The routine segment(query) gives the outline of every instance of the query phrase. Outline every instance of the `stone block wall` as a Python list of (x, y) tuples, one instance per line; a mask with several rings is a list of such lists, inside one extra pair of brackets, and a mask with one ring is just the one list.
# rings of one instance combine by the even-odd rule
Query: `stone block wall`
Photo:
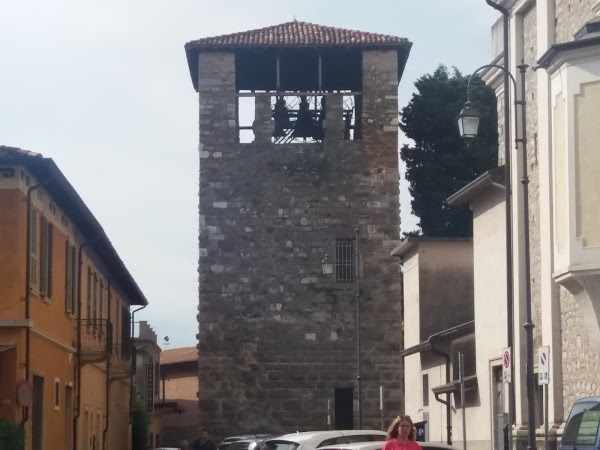
[(555, 0), (555, 6), (556, 24), (555, 35), (556, 43), (560, 43), (572, 41), (574, 36), (581, 28), (584, 24), (595, 17), (592, 7), (597, 3), (597, 0)]
[[(528, 143), (528, 167), (530, 178), (529, 190), (530, 218), (530, 237), (532, 288), (532, 317), (535, 325), (534, 334), (534, 348), (541, 346), (541, 308), (540, 285), (541, 268), (540, 251), (540, 231), (539, 214), (540, 206), (538, 152), (549, 151), (544, 148), (538, 149), (537, 140), (538, 121), (537, 114), (537, 95), (547, 95), (543, 92), (538, 92), (536, 74), (532, 69), (538, 58), (537, 39), (536, 3), (531, 1), (532, 5), (528, 10), (522, 12), (523, 26), (523, 50), (524, 62), (530, 66), (527, 73), (526, 80)], [(573, 403), (577, 398), (588, 395), (600, 395), (600, 384), (597, 380), (597, 373), (600, 355), (597, 349), (593, 348), (584, 326), (582, 313), (571, 293), (559, 286), (559, 295), (556, 301), (560, 303), (561, 321), (562, 349), (551, 349), (551, 351), (558, 351), (562, 354), (563, 397), (564, 417), (566, 418)], [(574, 35), (585, 23), (593, 18), (595, 14), (592, 8), (598, 0), (555, 0), (555, 37), (556, 43), (572, 41)]]
[[(326, 253), (336, 255), (332, 241), (327, 248), (328, 237), (352, 237), (357, 226), (360, 234), (360, 288), (363, 409), (363, 428), (379, 428), (379, 387), (384, 386), (386, 421), (402, 412), (402, 360), (395, 355), (402, 346), (401, 286), (399, 262), (389, 255), (399, 238), (398, 162), (397, 157), (397, 67), (395, 52), (364, 52), (363, 140), (347, 141), (327, 135), (324, 143), (276, 145), (260, 138), (250, 144), (238, 143), (236, 124), (235, 65), (233, 53), (200, 53), (199, 68), (200, 118), (200, 195), (199, 391), (200, 425), (210, 427), (215, 437), (244, 432), (278, 432), (327, 428), (327, 404), (338, 388), (356, 388), (356, 284), (340, 285), (321, 273), (321, 261)], [(256, 127), (265, 126), (264, 120), (257, 116)], [(264, 137), (259, 129), (254, 130), (257, 137)], [(258, 115), (263, 104), (257, 100)]]

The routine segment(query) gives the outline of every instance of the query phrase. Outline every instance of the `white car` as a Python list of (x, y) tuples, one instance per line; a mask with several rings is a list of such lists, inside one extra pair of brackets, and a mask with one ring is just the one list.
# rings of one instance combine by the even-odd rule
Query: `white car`
[(318, 448), (321, 450), (381, 450), (386, 441), (383, 439), (379, 441), (369, 442), (359, 442), (347, 444), (340, 444), (327, 446)]
[(384, 441), (386, 437), (386, 433), (379, 430), (333, 430), (329, 431), (322, 431), (300, 432), (284, 435), (266, 441), (262, 450), (313, 450), (327, 446), (336, 446), (360, 442)]
[[(386, 441), (382, 440), (377, 442), (358, 442), (350, 444), (344, 444), (332, 445), (324, 447), (320, 447), (319, 450), (381, 450)], [(458, 450), (457, 448), (446, 444), (441, 443), (429, 442), (417, 442), (423, 450)]]

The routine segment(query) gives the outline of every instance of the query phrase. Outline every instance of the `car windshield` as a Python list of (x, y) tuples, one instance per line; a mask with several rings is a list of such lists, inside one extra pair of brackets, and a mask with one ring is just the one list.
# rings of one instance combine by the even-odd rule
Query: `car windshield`
[(562, 445), (595, 446), (600, 420), (600, 403), (596, 402), (581, 402), (574, 405), (568, 420), (562, 439)]
[(246, 450), (248, 449), (251, 442), (247, 441), (237, 441), (230, 443), (227, 448), (229, 450)]
[(299, 443), (291, 441), (279, 440), (271, 440), (265, 444), (262, 450), (294, 450), (299, 447)]

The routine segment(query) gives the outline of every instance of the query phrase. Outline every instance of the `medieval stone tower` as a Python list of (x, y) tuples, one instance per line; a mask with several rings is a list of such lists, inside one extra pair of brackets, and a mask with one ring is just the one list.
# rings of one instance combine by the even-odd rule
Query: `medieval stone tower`
[(200, 172), (199, 351), (199, 392), (200, 426), (208, 426), (217, 437), (240, 432), (272, 432), (336, 428), (380, 428), (380, 390), (382, 386), (385, 422), (402, 411), (402, 360), (396, 355), (402, 347), (401, 279), (399, 261), (389, 255), (399, 239), (397, 88), (412, 44), (403, 38), (328, 27), (295, 21), (271, 27), (189, 42), (186, 51), (193, 84), (199, 95)]

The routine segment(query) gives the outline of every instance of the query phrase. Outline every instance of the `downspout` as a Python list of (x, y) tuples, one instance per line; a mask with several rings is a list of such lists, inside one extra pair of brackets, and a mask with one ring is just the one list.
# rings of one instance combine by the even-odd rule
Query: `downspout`
[(73, 419), (73, 442), (74, 448), (77, 448), (78, 428), (78, 420), (80, 416), (81, 402), (81, 340), (82, 324), (81, 326), (82, 314), (81, 282), (82, 274), (82, 257), (84, 248), (89, 245), (89, 241), (80, 245), (78, 253), (77, 293), (78, 300), (77, 313), (77, 347), (75, 372), (76, 392), (77, 401), (76, 402), (76, 412)]
[[(450, 395), (449, 391), (446, 395), (446, 400), (441, 399), (438, 394), (434, 394), (437, 401), (445, 405), (446, 411), (447, 444), (452, 446), (452, 427), (451, 406)], [(435, 347), (435, 343), (431, 343), (431, 352), (436, 355), (443, 357), (445, 360), (445, 371), (446, 383), (450, 383), (450, 355), (447, 353)]]
[[(51, 176), (49, 180), (37, 184), (28, 188), (26, 196), (27, 198), (26, 204), (27, 208), (26, 215), (26, 250), (25, 285), (25, 319), (26, 323), (25, 364), (25, 381), (30, 382), (31, 350), (31, 334), (30, 313), (30, 302), (31, 298), (30, 293), (31, 257), (31, 212), (32, 204), (31, 199), (34, 191), (53, 182), (55, 177)], [(22, 407), (22, 418), (20, 423), (22, 427), (29, 420), (29, 406)]]
[[(510, 139), (510, 109), (509, 50), (509, 33), (510, 17), (509, 10), (491, 0), (486, 0), (487, 4), (501, 13), (503, 17), (503, 56), (504, 78), (504, 140), (505, 186), (506, 243), (506, 260), (507, 272), (506, 276), (507, 314), (507, 346), (512, 349), (514, 355), (513, 342), (514, 330), (513, 279), (512, 228), (511, 156)], [(511, 428), (515, 418), (515, 413), (514, 364), (511, 363), (510, 371), (512, 383), (508, 383), (509, 397), (509, 425)]]
[(135, 313), (147, 307), (149, 305), (144, 305), (139, 308), (135, 310), (131, 313), (131, 328), (130, 332), (131, 336), (130, 343), (131, 372), (130, 377), (130, 401), (129, 420), (129, 424), (133, 423), (132, 422), (133, 410), (134, 388), (134, 378), (135, 366), (136, 362), (134, 359), (134, 333)]
[(110, 279), (108, 282), (108, 292), (107, 323), (107, 344), (108, 356), (106, 364), (106, 371), (105, 390), (106, 394), (105, 405), (106, 409), (105, 424), (102, 434), (102, 446), (103, 450), (106, 450), (106, 438), (109, 427), (110, 413), (110, 372), (113, 349), (113, 329), (111, 319), (112, 289)]

